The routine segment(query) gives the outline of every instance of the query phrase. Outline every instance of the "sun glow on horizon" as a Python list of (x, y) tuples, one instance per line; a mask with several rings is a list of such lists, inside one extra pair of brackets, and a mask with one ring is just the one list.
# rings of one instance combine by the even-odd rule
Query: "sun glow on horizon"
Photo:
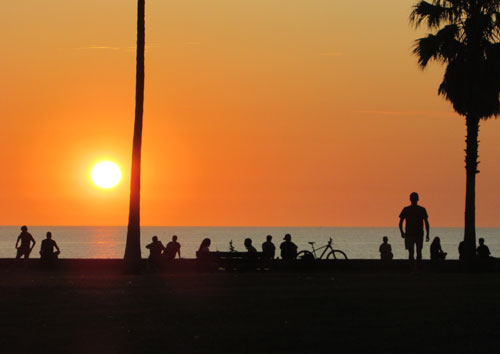
[(91, 178), (95, 185), (101, 188), (106, 189), (112, 188), (116, 186), (120, 182), (122, 175), (121, 170), (117, 164), (113, 162), (109, 161), (102, 161), (94, 166), (91, 172)]

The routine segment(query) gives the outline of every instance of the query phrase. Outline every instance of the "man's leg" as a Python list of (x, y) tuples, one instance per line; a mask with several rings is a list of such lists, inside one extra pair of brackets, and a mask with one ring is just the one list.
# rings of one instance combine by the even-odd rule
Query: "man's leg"
[(422, 259), (422, 255), (423, 241), (423, 235), (418, 237), (417, 237), (416, 241), (417, 255), (417, 263), (420, 263)]
[(414, 240), (410, 237), (406, 236), (405, 239), (405, 246), (409, 253), (409, 261), (412, 262), (413, 262), (414, 258), (414, 244), (415, 244)]
[(411, 242), (408, 247), (409, 256), (409, 260), (412, 262), (414, 261), (414, 244), (415, 243)]

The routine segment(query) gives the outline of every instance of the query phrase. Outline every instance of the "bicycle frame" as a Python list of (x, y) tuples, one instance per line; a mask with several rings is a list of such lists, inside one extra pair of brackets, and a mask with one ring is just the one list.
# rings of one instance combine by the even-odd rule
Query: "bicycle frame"
[(319, 258), (320, 259), (322, 259), (324, 255), (329, 253), (326, 251), (333, 251), (333, 247), (331, 246), (332, 240), (332, 238), (330, 238), (327, 245), (322, 246), (317, 248), (314, 247), (314, 242), (309, 242), (309, 244), (311, 244), (313, 254), (315, 259), (318, 259), (316, 252), (322, 249), (324, 249)]

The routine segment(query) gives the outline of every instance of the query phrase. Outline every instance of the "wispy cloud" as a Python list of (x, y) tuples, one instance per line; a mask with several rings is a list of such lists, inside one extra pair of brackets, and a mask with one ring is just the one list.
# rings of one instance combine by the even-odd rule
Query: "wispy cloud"
[(408, 110), (360, 110), (354, 112), (366, 115), (391, 116), (454, 116), (457, 114), (452, 111), (430, 111)]

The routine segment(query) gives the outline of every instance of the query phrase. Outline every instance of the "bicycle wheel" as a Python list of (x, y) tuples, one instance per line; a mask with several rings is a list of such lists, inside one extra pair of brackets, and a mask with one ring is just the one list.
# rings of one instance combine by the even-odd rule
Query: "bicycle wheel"
[(333, 250), (327, 255), (327, 259), (332, 260), (346, 260), (348, 259), (346, 254), (343, 251), (339, 250)]
[(314, 256), (312, 252), (305, 250), (298, 252), (296, 259), (308, 260), (314, 260)]

